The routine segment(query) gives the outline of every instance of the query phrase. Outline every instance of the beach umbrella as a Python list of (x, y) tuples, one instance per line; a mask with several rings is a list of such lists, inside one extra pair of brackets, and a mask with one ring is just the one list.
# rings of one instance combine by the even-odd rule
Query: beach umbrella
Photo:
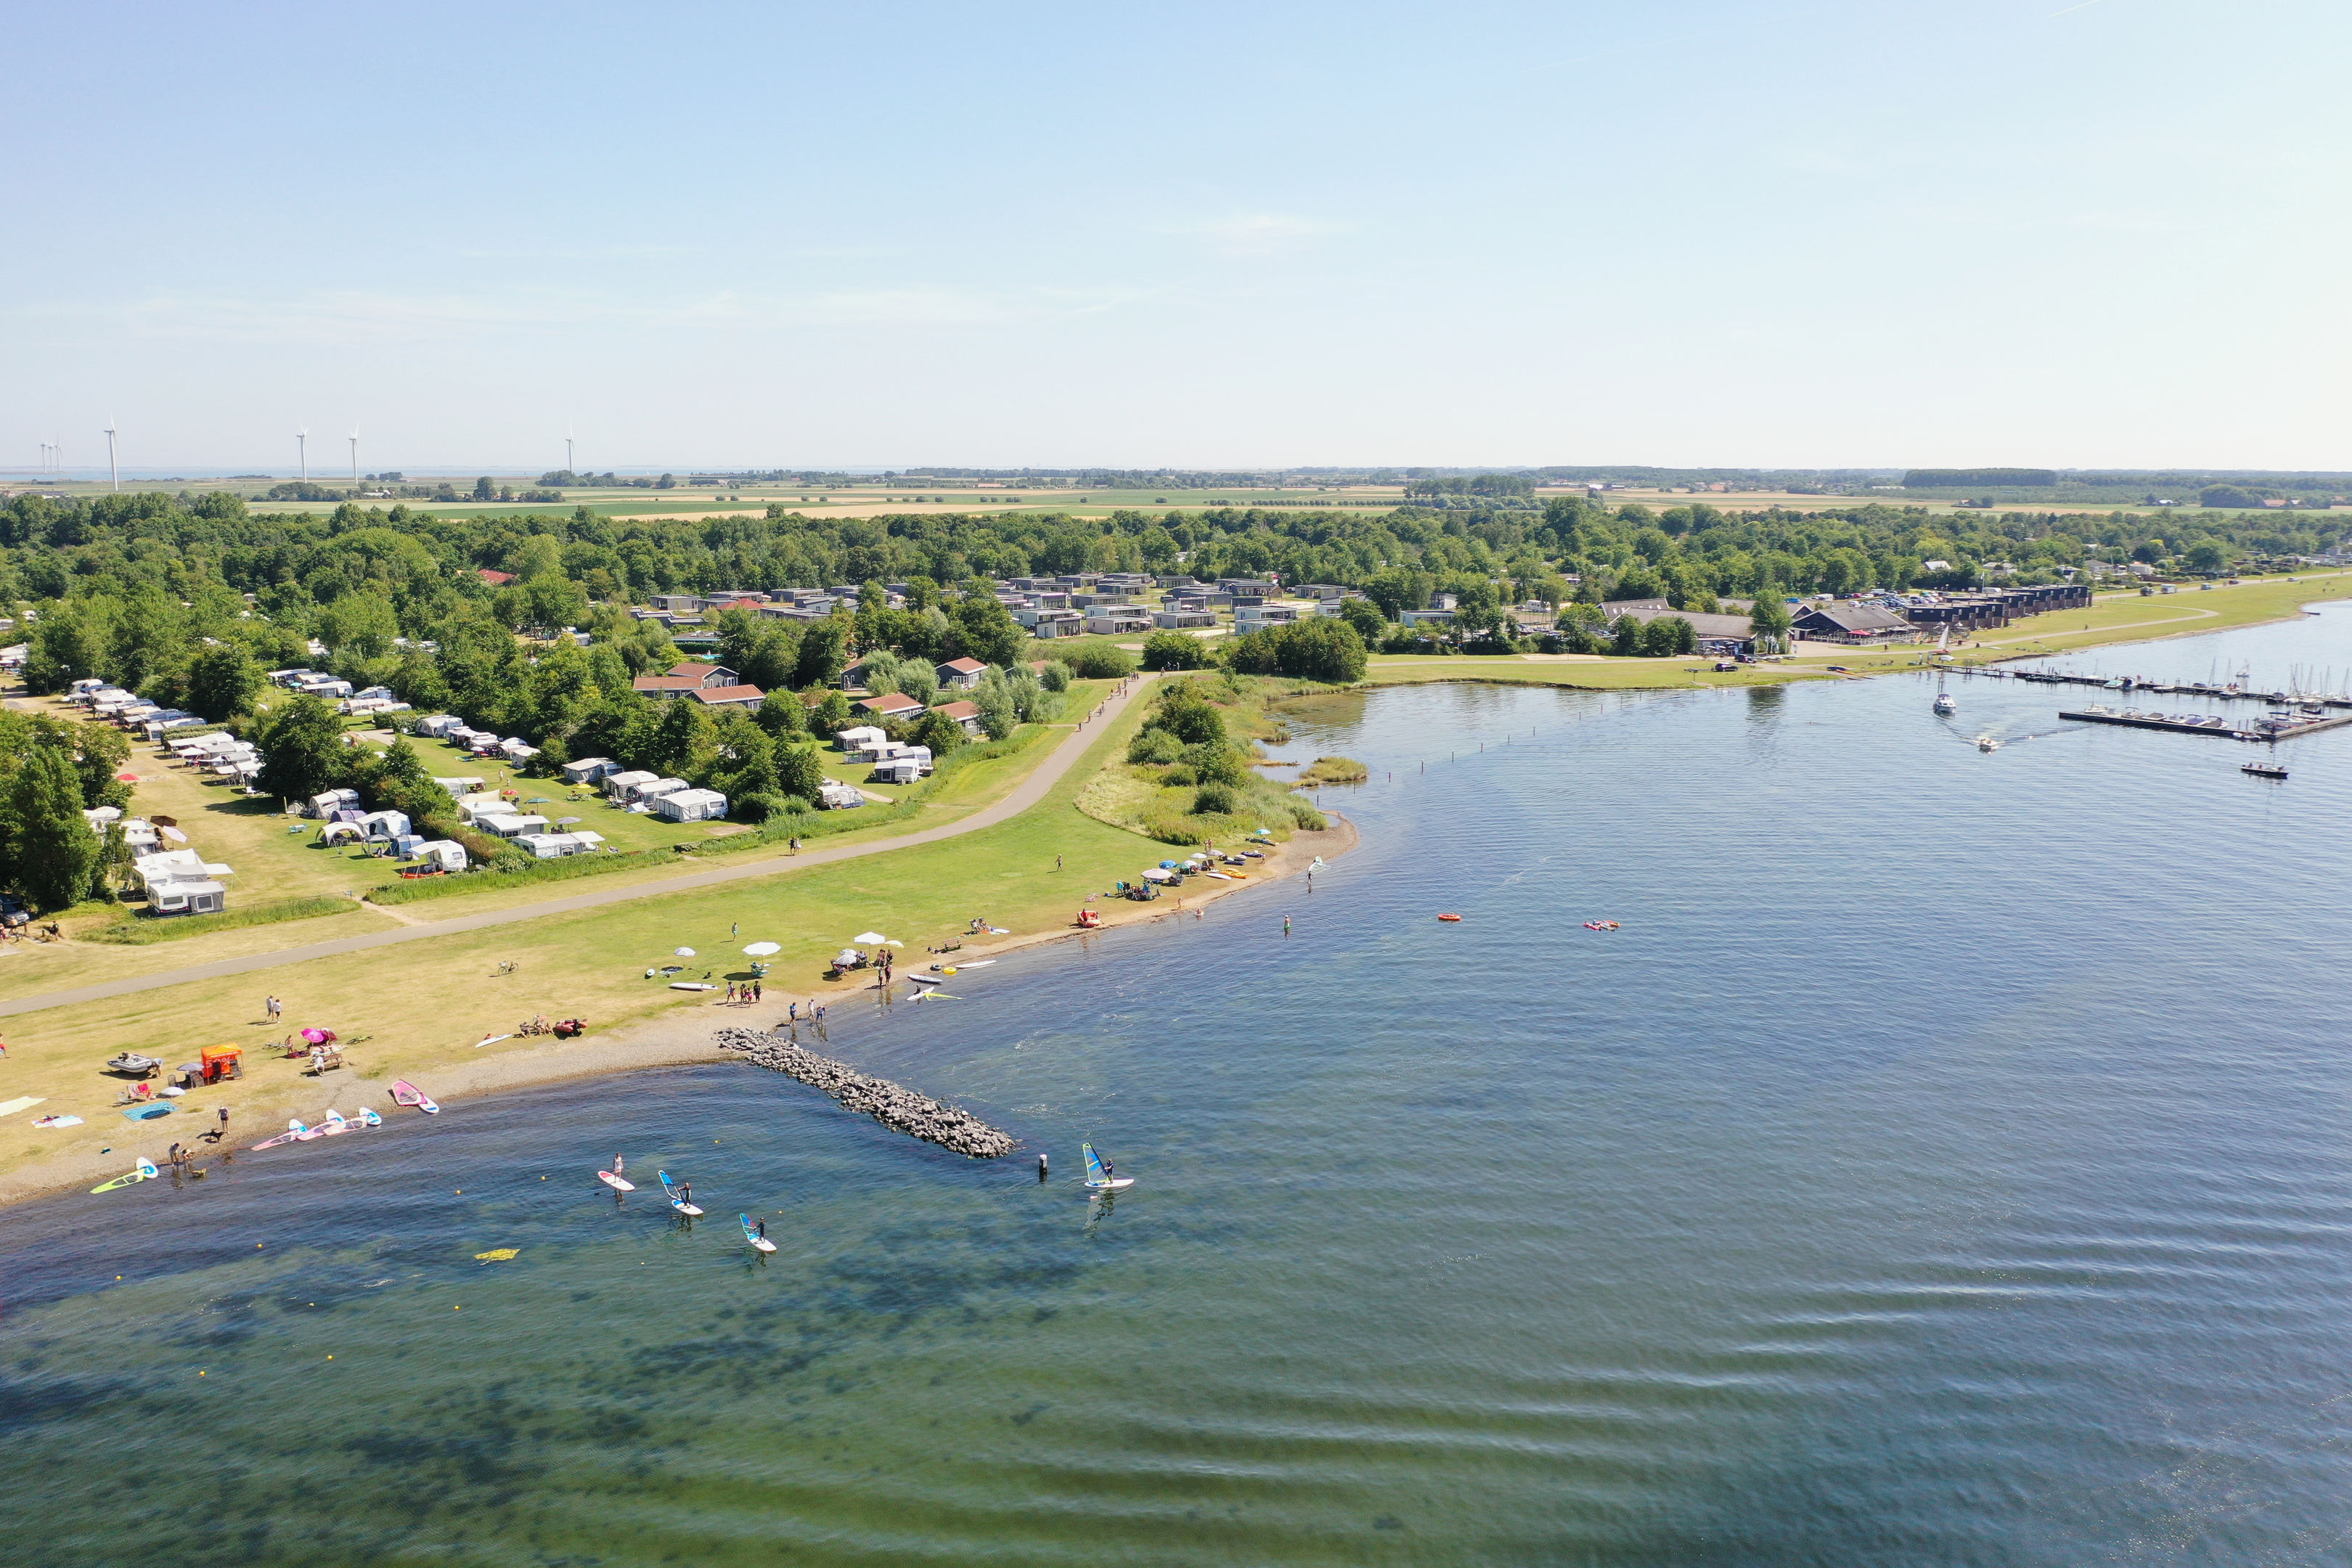
[(560, 826), (567, 826), (576, 824), (584, 819), (578, 816), (567, 816), (558, 819)]
[(888, 939), (885, 944), (895, 948), (903, 948), (906, 944), (901, 941), (894, 939)]
[(747, 955), (758, 957), (771, 955), (780, 952), (780, 944), (771, 942), (761, 942), (746, 946), (742, 951)]
[(158, 830), (164, 836), (175, 842), (184, 843), (187, 842), (187, 836), (175, 826), (163, 826)]
[(689, 947), (681, 946), (674, 950), (674, 955), (681, 957), (692, 957), (697, 956), (696, 951)]
[(852, 939), (853, 942), (863, 944), (869, 943), (881, 943), (887, 940), (881, 933), (869, 931)]

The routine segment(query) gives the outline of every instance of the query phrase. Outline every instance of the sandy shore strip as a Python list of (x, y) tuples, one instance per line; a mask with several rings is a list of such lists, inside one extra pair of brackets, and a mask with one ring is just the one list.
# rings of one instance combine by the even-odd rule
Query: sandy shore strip
[[(446, 1108), (518, 1089), (657, 1068), (745, 1060), (740, 1052), (722, 1051), (716, 1039), (719, 1029), (772, 1029), (787, 1021), (793, 1003), (824, 1002), (830, 1008), (875, 990), (875, 976), (862, 972), (836, 983), (788, 991), (772, 986), (761, 1003), (751, 1006), (716, 1002), (574, 1040), (545, 1039), (424, 1073), (419, 1085)], [(413, 1070), (389, 1061), (362, 1077), (338, 1072), (325, 1080), (270, 1085), (268, 1092), (232, 1100), (231, 1136), (216, 1146), (197, 1138), (212, 1121), (209, 1100), (201, 1115), (163, 1117), (152, 1129), (125, 1121), (119, 1129), (97, 1123), (59, 1135), (111, 1145), (111, 1152), (64, 1152), (0, 1175), (0, 1205), (82, 1189), (130, 1170), (142, 1154), (163, 1166), (162, 1154), (173, 1141), (193, 1145), (198, 1166), (212, 1167), (230, 1153), (236, 1163), (274, 1159), (289, 1151), (251, 1152), (249, 1145), (282, 1130), (289, 1115), (313, 1121), (331, 1104), (349, 1114), (368, 1106), (389, 1120), (421, 1114), (391, 1102), (390, 1083)], [(1304, 831), (1268, 851), (1265, 870), (1240, 881), (1202, 880), (1149, 903), (1098, 898), (1106, 924), (1094, 931), (1069, 927), (972, 942), (938, 963), (969, 962), (1058, 942), (1095, 940), (1124, 928), (1202, 916), (1206, 905), (1302, 876), (1318, 855), (1328, 863), (1359, 846), (1361, 837), (1349, 819), (1330, 813), (1332, 827), (1318, 832)], [(910, 954), (897, 974), (906, 994), (905, 974), (925, 971), (934, 958)], [(1168, 846), (1166, 858), (1180, 858), (1179, 847)], [(802, 1044), (820, 1044), (803, 1027)]]

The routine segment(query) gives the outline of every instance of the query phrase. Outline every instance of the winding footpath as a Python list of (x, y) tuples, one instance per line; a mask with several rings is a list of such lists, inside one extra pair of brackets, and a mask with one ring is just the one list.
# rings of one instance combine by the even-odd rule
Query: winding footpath
[(998, 825), (1038, 805), (1100, 735), (1154, 678), (1139, 673), (1125, 691), (1110, 698), (1056, 746), (1052, 753), (1000, 801), (950, 824), (861, 844), (805, 850), (797, 856), (766, 858), (686, 875), (346, 938), (244, 956), (0, 1002), (2, 1017), (425, 940), (662, 896), (939, 842)]

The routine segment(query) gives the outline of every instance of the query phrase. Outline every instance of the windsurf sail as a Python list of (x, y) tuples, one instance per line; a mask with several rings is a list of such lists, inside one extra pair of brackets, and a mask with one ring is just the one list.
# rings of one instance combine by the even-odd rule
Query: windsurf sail
[(1082, 1149), (1087, 1170), (1086, 1184), (1091, 1186), (1108, 1186), (1113, 1178), (1112, 1163), (1099, 1155), (1091, 1142), (1083, 1142)]

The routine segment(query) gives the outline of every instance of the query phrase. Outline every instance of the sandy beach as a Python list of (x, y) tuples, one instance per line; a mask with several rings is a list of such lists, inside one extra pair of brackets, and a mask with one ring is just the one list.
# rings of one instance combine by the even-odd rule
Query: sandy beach
[[(498, 1050), (454, 1058), (447, 1046), (431, 1047), (435, 1065), (418, 1066), (362, 1046), (360, 1071), (336, 1073), (322, 1083), (299, 1077), (262, 1083), (244, 1079), (190, 1106), (194, 1116), (163, 1118), (154, 1127), (125, 1121), (118, 1131), (98, 1122), (57, 1133), (80, 1146), (0, 1174), (0, 1205), (88, 1187), (130, 1169), (142, 1154), (163, 1165), (162, 1153), (174, 1141), (194, 1143), (196, 1166), (209, 1167), (227, 1154), (239, 1161), (278, 1158), (283, 1151), (254, 1153), (248, 1146), (281, 1130), (289, 1116), (311, 1121), (330, 1103), (348, 1114), (371, 1107), (388, 1119), (419, 1114), (394, 1104), (389, 1087), (394, 1079), (413, 1078), (443, 1106), (453, 1109), (509, 1091), (568, 1080), (695, 1063), (743, 1060), (717, 1049), (712, 1037), (719, 1028), (772, 1028), (787, 1021), (793, 1003), (820, 1002), (832, 1010), (873, 996), (875, 978), (860, 973), (833, 984), (792, 990), (770, 986), (761, 1003), (745, 1006), (719, 1001), (569, 1040), (499, 1041)], [(1355, 826), (1333, 813), (1328, 830), (1302, 832), (1268, 852), (1265, 869), (1242, 881), (1202, 880), (1149, 903), (1098, 899), (1105, 923), (1100, 930), (1055, 929), (967, 942), (953, 957), (967, 962), (1064, 942), (1106, 940), (1120, 929), (1205, 915), (1205, 906), (1303, 875), (1317, 856), (1332, 861), (1359, 845)], [(218, 1103), (232, 1107), (231, 1136), (219, 1145), (198, 1141)], [(926, 969), (935, 959), (920, 954), (907, 955), (895, 991), (902, 1003), (910, 988), (902, 976)], [(820, 1044), (803, 1030), (803, 1044)]]

